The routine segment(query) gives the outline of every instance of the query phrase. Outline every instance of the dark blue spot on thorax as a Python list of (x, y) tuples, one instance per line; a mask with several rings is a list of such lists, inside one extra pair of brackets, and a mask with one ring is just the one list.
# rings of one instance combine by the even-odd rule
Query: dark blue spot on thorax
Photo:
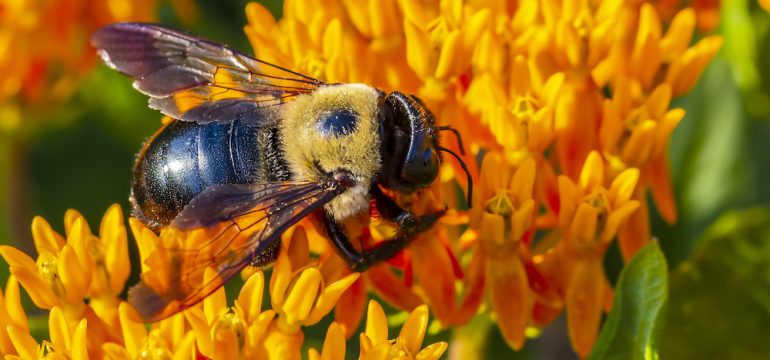
[(318, 125), (320, 131), (324, 134), (334, 136), (341, 136), (353, 132), (357, 124), (358, 116), (355, 112), (349, 109), (339, 109), (341, 110), (336, 110), (323, 114), (320, 118)]

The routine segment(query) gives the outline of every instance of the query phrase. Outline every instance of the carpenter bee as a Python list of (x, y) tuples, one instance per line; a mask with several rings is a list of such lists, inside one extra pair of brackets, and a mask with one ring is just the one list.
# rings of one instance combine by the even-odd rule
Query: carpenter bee
[[(311, 213), (319, 217), (334, 248), (354, 271), (365, 271), (371, 264), (390, 258), (406, 246), (416, 234), (430, 228), (444, 213), (418, 215), (399, 206), (387, 193), (410, 194), (431, 184), (437, 176), (441, 159), (439, 151), (450, 153), (460, 162), (468, 178), (468, 199), (472, 192), (470, 174), (458, 155), (439, 145), (438, 131), (454, 129), (436, 126), (434, 117), (419, 98), (396, 91), (389, 94), (368, 85), (328, 83), (242, 54), (227, 47), (154, 24), (120, 23), (100, 28), (91, 41), (107, 65), (133, 78), (134, 88), (150, 97), (149, 106), (172, 118), (144, 144), (135, 161), (130, 198), (134, 216), (162, 235), (168, 230), (210, 236), (193, 249), (161, 242), (147, 261), (151, 269), (160, 261), (167, 269), (157, 269), (154, 280), (145, 272), (140, 283), (129, 290), (129, 301), (145, 321), (156, 321), (201, 301), (248, 265), (263, 266), (275, 260), (280, 248), (280, 234)], [(341, 221), (369, 210), (371, 202), (384, 219), (398, 227), (395, 237), (365, 249), (359, 249), (349, 241)]]

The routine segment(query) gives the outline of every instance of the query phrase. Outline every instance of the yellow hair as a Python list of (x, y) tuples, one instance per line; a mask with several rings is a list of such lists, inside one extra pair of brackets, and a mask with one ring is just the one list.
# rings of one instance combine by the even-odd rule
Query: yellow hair
[[(377, 114), (377, 101), (381, 92), (362, 83), (324, 86), (309, 94), (299, 96), (289, 103), (283, 106), (280, 125), (285, 156), (296, 179), (318, 181), (329, 173), (342, 169), (349, 170), (357, 181), (357, 185), (336, 198), (326, 207), (338, 221), (356, 214), (368, 208), (369, 185), (380, 169), (380, 144)], [(330, 134), (319, 131), (318, 124), (320, 115), (337, 110), (347, 109), (359, 116), (354, 130), (344, 134)]]

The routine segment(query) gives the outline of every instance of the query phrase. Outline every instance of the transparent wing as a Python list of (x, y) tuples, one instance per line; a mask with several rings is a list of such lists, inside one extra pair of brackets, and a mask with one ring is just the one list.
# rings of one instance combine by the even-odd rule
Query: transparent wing
[(212, 293), (239, 272), (264, 250), (280, 240), (280, 235), (292, 225), (330, 201), (344, 190), (344, 185), (330, 180), (328, 183), (303, 182), (216, 185), (208, 188), (196, 197), (175, 219), (170, 226), (162, 231), (156, 248), (145, 261), (149, 270), (142, 274), (142, 281), (129, 290), (128, 301), (145, 321), (156, 321), (196, 304)]
[(299, 94), (311, 92), (324, 82), (290, 70), (264, 62), (221, 45), (155, 24), (139, 23), (118, 23), (103, 27), (93, 35), (92, 42), (107, 65), (133, 78), (135, 88), (150, 97), (149, 106), (177, 119), (202, 123), (215, 121), (228, 122), (237, 119), (258, 119), (257, 113), (264, 107), (279, 105)]

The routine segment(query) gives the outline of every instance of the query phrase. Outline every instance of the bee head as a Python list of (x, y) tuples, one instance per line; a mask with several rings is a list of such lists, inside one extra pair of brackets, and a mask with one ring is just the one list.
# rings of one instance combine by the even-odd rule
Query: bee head
[(377, 112), (381, 145), (380, 147), (382, 166), (377, 181), (384, 187), (403, 193), (410, 193), (418, 189), (426, 187), (434, 181), (438, 174), (440, 161), (438, 132), (433, 115), (419, 98), (413, 95), (407, 95), (400, 92), (393, 92), (381, 98)]

